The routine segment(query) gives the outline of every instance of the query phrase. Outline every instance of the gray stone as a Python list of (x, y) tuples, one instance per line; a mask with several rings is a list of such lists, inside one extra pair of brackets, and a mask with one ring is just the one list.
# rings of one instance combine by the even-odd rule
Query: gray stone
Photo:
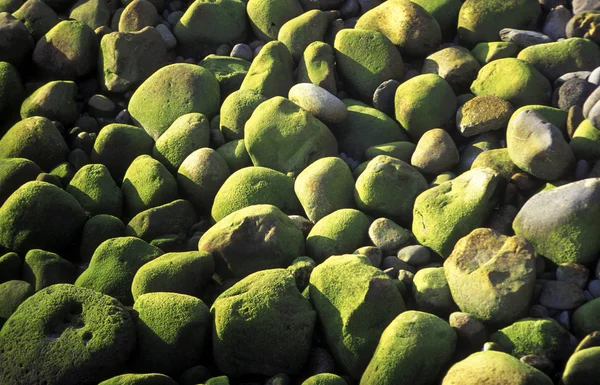
[(573, 106), (578, 106), (582, 107), (589, 96), (596, 88), (597, 86), (591, 83), (586, 80), (574, 78), (575, 79), (570, 79), (560, 86), (556, 92), (557, 96), (556, 105), (561, 109), (567, 111)]
[(562, 38), (566, 38), (566, 28), (567, 24), (571, 18), (572, 14), (570, 10), (565, 7), (561, 5), (551, 10), (550, 11), (547, 16), (543, 27), (542, 32), (553, 40), (557, 40)]
[(600, 1), (596, 0), (573, 0), (572, 3), (573, 9), (573, 13), (576, 14), (586, 11), (595, 11), (600, 10)]
[(288, 97), (293, 102), (305, 110), (309, 112), (318, 119), (327, 124), (341, 123), (348, 117), (348, 111), (346, 106), (342, 101), (325, 89), (310, 83), (301, 83), (293, 86), (289, 91)]
[(596, 298), (600, 297), (600, 280), (596, 279), (589, 281), (588, 285), (587, 286), (589, 292)]
[(396, 91), (400, 84), (400, 82), (393, 79), (391, 79), (384, 82), (378, 86), (373, 95), (373, 106), (377, 109), (388, 115), (393, 117), (395, 113), (395, 103), (394, 105), (395, 95)]
[(455, 330), (458, 338), (457, 351), (462, 352), (469, 353), (480, 350), (487, 340), (487, 332), (484, 324), (470, 314), (461, 312), (455, 312), (450, 314), (449, 321), (450, 326)]
[(549, 43), (553, 42), (553, 39), (541, 33), (532, 31), (513, 29), (515, 28), (503, 28), (499, 33), (501, 40), (505, 42), (510, 42), (515, 44), (521, 48), (524, 48), (540, 44)]
[(548, 281), (544, 286), (540, 295), (539, 301), (542, 305), (552, 309), (563, 310), (569, 310), (574, 309), (586, 302), (585, 297), (582, 290), (576, 285), (574, 283), (561, 281)]
[(573, 79), (577, 79), (588, 80), (589, 82), (588, 78), (591, 74), (591, 72), (589, 71), (578, 71), (574, 72), (570, 72), (563, 75), (556, 79), (553, 84), (553, 87), (556, 91), (556, 89), (561, 87), (566, 81)]
[(399, 251), (401, 247), (407, 244), (410, 240), (411, 236), (410, 232), (391, 220), (386, 218), (378, 218), (370, 226), (368, 232), (369, 237), (375, 246), (380, 248), (386, 256), (394, 255)]
[(169, 29), (168, 27), (167, 27), (163, 24), (158, 24), (155, 28), (160, 34), (165, 44), (165, 45), (169, 50), (175, 48), (177, 45), (177, 41), (175, 37)]
[(414, 267), (418, 267), (426, 265), (430, 262), (431, 256), (429, 249), (423, 246), (419, 245), (410, 245), (403, 248), (399, 250), (397, 254), (397, 258), (405, 262)]
[(238, 58), (251, 62), (254, 56), (252, 48), (246, 44), (242, 43), (239, 43), (234, 46), (229, 55), (229, 56)]
[(598, 67), (592, 71), (587, 79), (587, 81), (596, 85), (600, 85), (600, 67)]
[(589, 277), (589, 270), (584, 266), (579, 264), (571, 263), (563, 263), (558, 266), (556, 272), (556, 277), (558, 281), (570, 282), (582, 289), (585, 287)]
[(451, 170), (459, 161), (459, 152), (454, 142), (448, 132), (440, 128), (434, 128), (424, 133), (418, 142), (414, 152), (411, 158), (411, 165), (420, 171), (427, 174), (434, 175)]

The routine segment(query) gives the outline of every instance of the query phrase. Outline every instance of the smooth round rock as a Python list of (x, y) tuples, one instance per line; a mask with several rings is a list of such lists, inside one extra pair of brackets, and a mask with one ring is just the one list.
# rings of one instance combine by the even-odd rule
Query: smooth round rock
[(318, 119), (327, 124), (331, 123), (333, 124), (343, 122), (348, 115), (348, 110), (343, 102), (328, 91), (311, 83), (301, 83), (293, 86), (290, 90), (288, 96), (290, 100), (310, 113)]

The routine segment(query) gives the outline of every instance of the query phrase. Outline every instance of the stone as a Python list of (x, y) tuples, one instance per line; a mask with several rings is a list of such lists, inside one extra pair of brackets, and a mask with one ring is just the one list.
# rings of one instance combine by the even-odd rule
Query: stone
[(395, 95), (397, 89), (401, 84), (399, 81), (392, 79), (385, 81), (378, 86), (373, 95), (373, 106), (377, 109), (389, 116), (394, 116), (394, 111), (395, 107), (394, 103)]
[(0, 61), (9, 63), (15, 66), (20, 66), (25, 60), (29, 58), (34, 46), (34, 41), (27, 27), (19, 20), (9, 13), (5, 12), (0, 12), (0, 31), (3, 36), (3, 40), (0, 44)]
[(251, 63), (239, 58), (226, 56), (208, 55), (198, 64), (207, 69), (213, 73), (219, 82), (221, 91), (221, 97), (225, 98), (232, 93), (240, 89), (241, 86), (250, 69)]
[(536, 45), (553, 42), (553, 39), (541, 33), (533, 31), (523, 30), (511, 28), (503, 28), (499, 33), (501, 40), (505, 42), (511, 42), (515, 44), (520, 48), (525, 48)]
[(555, 93), (557, 97), (557, 101), (556, 105), (561, 109), (567, 111), (573, 106), (578, 106), (582, 108), (587, 99), (597, 86), (583, 79), (573, 78), (562, 84)]
[(443, 267), (431, 267), (418, 270), (413, 279), (412, 293), (415, 299), (417, 309), (424, 312), (434, 314), (440, 317), (447, 317), (452, 313), (458, 309), (452, 297)]
[(101, 27), (108, 26), (111, 16), (111, 11), (106, 0), (80, 0), (75, 3), (71, 9), (69, 17), (71, 19), (77, 20), (84, 23), (94, 30)]
[(565, 385), (584, 385), (590, 381), (590, 379), (596, 378), (599, 375), (598, 366), (595, 364), (600, 356), (600, 347), (592, 347), (590, 348), (584, 349), (572, 355), (567, 362), (560, 381)]
[(23, 22), (33, 37), (35, 41), (40, 39), (59, 22), (59, 18), (53, 9), (44, 2), (40, 0), (25, 1), (22, 6), (12, 14), (14, 17)]
[(448, 47), (434, 53), (425, 58), (421, 72), (423, 74), (437, 74), (448, 82), (456, 93), (460, 93), (463, 91), (468, 90), (471, 84), (476, 79), (481, 66), (475, 57), (466, 48), (458, 47)]
[(485, 151), (478, 155), (474, 162), (472, 164), (471, 169), (480, 168), (488, 168), (492, 169), (502, 176), (506, 181), (510, 181), (513, 176), (521, 171), (513, 162), (510, 157), (508, 149), (504, 148), (500, 149), (494, 149)]
[(101, 214), (92, 217), (86, 222), (82, 230), (80, 250), (80, 254), (81, 260), (85, 263), (89, 263), (95, 250), (100, 244), (109, 239), (125, 236), (125, 226), (119, 218), (105, 214)]
[(582, 289), (584, 289), (586, 285), (589, 278), (589, 270), (585, 266), (573, 263), (564, 263), (557, 266), (556, 277), (558, 281), (570, 282), (573, 283)]
[(277, 39), (279, 31), (286, 22), (296, 17), (301, 15), (304, 11), (298, 0), (249, 0), (247, 6), (247, 13), (253, 30), (257, 38), (266, 42)]
[(567, 26), (572, 16), (572, 12), (563, 5), (560, 5), (555, 8), (551, 9), (547, 17), (543, 27), (542, 32), (553, 40), (556, 41), (567, 37)]
[(238, 139), (243, 139), (244, 135), (244, 128), (245, 124), (250, 118), (255, 109), (263, 102), (268, 99), (252, 90), (238, 90), (226, 97), (220, 109), (220, 120), (219, 127), (225, 137), (229, 142)]
[(31, 249), (25, 256), (22, 274), (22, 279), (30, 284), (36, 292), (55, 284), (64, 283), (72, 284), (75, 280), (76, 276), (76, 267), (70, 262), (61, 257), (57, 254), (38, 249)]
[(103, 164), (90, 164), (79, 169), (65, 189), (69, 193), (77, 200), (88, 216), (92, 216), (100, 214), (106, 214), (118, 217), (122, 216), (123, 202), (123, 197), (121, 191), (112, 178), (108, 169)]
[(8, 158), (4, 159), (0, 159), (0, 207), (11, 194), (15, 192), (18, 188), (27, 182), (35, 180), (36, 178), (42, 171), (38, 165), (31, 161), (23, 158)]
[(519, 51), (519, 49), (515, 43), (505, 42), (491, 41), (493, 42), (480, 42), (470, 51), (482, 66), (494, 60), (506, 58), (516, 58)]
[(421, 245), (410, 245), (404, 247), (397, 252), (397, 258), (406, 263), (412, 266), (417, 267), (425, 266), (430, 262), (431, 258), (431, 254), (429, 250), (425, 247)]
[(347, 385), (347, 382), (343, 378), (331, 373), (321, 373), (312, 376), (306, 379), (301, 385)]
[(262, 95), (266, 98), (272, 98), (276, 96), (280, 96), (284, 97), (288, 95), (290, 89), (294, 84), (294, 65), (292, 57), (288, 49), (282, 42), (277, 41), (273, 41), (264, 45), (252, 62), (246, 76), (240, 86), (240, 90), (252, 90)]
[(10, 280), (0, 284), (0, 329), (4, 324), (23, 302), (35, 292), (32, 286), (27, 282), (20, 280)]
[(459, 161), (459, 152), (454, 142), (449, 134), (444, 129), (434, 128), (424, 133), (419, 140), (411, 159), (411, 165), (424, 174), (435, 175), (452, 169)]
[(311, 83), (300, 83), (293, 86), (290, 90), (288, 96), (289, 100), (293, 102), (326, 124), (332, 124), (341, 123), (348, 117), (348, 110), (346, 106), (342, 101), (326, 90)]
[(118, 28), (118, 32), (136, 32), (148, 27), (154, 27), (158, 22), (159, 16), (155, 7), (151, 2), (144, 0), (133, 0), (127, 4), (120, 17)]
[(369, 238), (374, 245), (380, 249), (387, 255), (394, 255), (405, 245), (411, 240), (411, 233), (394, 222), (386, 218), (379, 218), (374, 221), (371, 224), (368, 231)]
[(399, 141), (395, 142), (386, 143), (369, 147), (365, 152), (365, 157), (369, 160), (373, 159), (379, 155), (386, 155), (391, 157), (396, 158), (406, 163), (410, 164), (410, 160), (417, 146), (411, 142), (407, 141)]
[(455, 31), (458, 16), (462, 3), (458, 0), (437, 0), (433, 1), (427, 0), (414, 0), (413, 2), (419, 5), (435, 18), (444, 36), (445, 35)]
[(327, 13), (319, 10), (309, 10), (288, 21), (282, 25), (278, 33), (277, 39), (286, 45), (295, 62), (300, 61), (306, 48), (312, 43), (316, 41), (323, 41), (329, 25), (329, 22)]
[(576, 285), (570, 282), (560, 281), (548, 281), (542, 288), (539, 300), (541, 305), (545, 306), (552, 309), (565, 310), (569, 310), (574, 309), (585, 303), (585, 297), (582, 289), (581, 289)]
[(198, 222), (198, 217), (193, 206), (190, 202), (179, 199), (166, 204), (143, 211), (139, 213), (130, 220), (125, 229), (126, 235), (140, 238), (147, 242), (151, 242), (154, 240), (163, 236), (173, 235), (183, 239), (187, 238), (188, 233), (194, 224)]
[(319, 41), (315, 41), (307, 46), (303, 53), (297, 68), (296, 79), (296, 83), (311, 83), (325, 89), (335, 96), (337, 93), (337, 89), (334, 62), (335, 61), (333, 48), (329, 44)]
[[(100, 383), (99, 385), (143, 385), (147, 384), (156, 385), (178, 385), (175, 381), (166, 375), (158, 373), (140, 374), (128, 373), (126, 374), (122, 374), (108, 379)], [(216, 385), (222, 385), (221, 383)], [(230, 385), (228, 384), (222, 384), (225, 385)]]
[(487, 95), (485, 96), (477, 96), (467, 102), (458, 108), (456, 115), (456, 124), (457, 128), (463, 136), (468, 137), (479, 135), (486, 132), (498, 130), (505, 128), (514, 111), (514, 109), (510, 103), (494, 95)]
[(167, 49), (167, 50), (171, 50), (175, 48), (177, 45), (177, 41), (175, 37), (169, 29), (163, 24), (158, 24), (155, 28), (159, 33)]
[(486, 329), (484, 324), (476, 318), (467, 313), (455, 312), (449, 315), (449, 325), (455, 330), (457, 337), (457, 346), (456, 353), (458, 357), (463, 357), (477, 351), (481, 351), (488, 337)]
[(249, 45), (242, 43), (237, 43), (232, 49), (230, 56), (233, 57), (245, 60), (245, 61), (252, 62), (254, 56), (252, 48), (251, 49)]
[(583, 338), (588, 335), (599, 330), (600, 326), (600, 319), (598, 311), (600, 307), (600, 298), (596, 298), (583, 304), (575, 310), (572, 316), (573, 333), (579, 338)]

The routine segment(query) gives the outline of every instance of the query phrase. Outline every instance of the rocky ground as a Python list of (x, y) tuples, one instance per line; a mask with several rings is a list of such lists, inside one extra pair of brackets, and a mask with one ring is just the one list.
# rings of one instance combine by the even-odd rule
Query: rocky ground
[(600, 0), (193, 0), (0, 0), (0, 385), (600, 385)]

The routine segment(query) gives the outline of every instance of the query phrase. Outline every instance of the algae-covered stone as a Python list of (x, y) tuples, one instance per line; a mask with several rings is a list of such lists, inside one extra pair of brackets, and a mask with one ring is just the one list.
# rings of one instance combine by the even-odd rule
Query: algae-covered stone
[(133, 358), (133, 365), (137, 370), (171, 374), (178, 373), (199, 361), (203, 353), (210, 328), (211, 321), (208, 307), (199, 299), (188, 295), (168, 292), (142, 294), (135, 302), (133, 309), (137, 312), (134, 321), (136, 325), (137, 339), (137, 353)]
[(16, 251), (23, 254), (29, 250), (37, 248), (52, 251), (59, 250), (69, 245), (77, 239), (86, 219), (86, 214), (75, 198), (54, 185), (43, 182), (33, 181), (26, 183), (14, 192), (4, 203), (0, 208), (0, 245), (6, 249)]
[(246, 149), (243, 139), (239, 139), (228, 142), (218, 148), (217, 151), (222, 157), (225, 161), (230, 171), (234, 172), (239, 170), (243, 168), (252, 166), (252, 162)]
[(372, 266), (367, 257), (360, 255), (343, 255), (329, 258), (314, 269), (310, 278), (309, 293), (312, 304), (322, 325), (327, 344), (336, 361), (344, 371), (352, 375), (354, 379), (358, 380), (369, 363), (384, 330), (396, 317), (406, 309), (401, 295), (393, 281), (380, 270)]
[(298, 65), (296, 77), (296, 83), (310, 83), (323, 88), (335, 95), (337, 93), (337, 89), (334, 64), (335, 60), (333, 48), (327, 43), (316, 41), (308, 45), (304, 51)]
[(204, 55), (210, 50), (216, 49), (219, 45), (224, 44), (234, 45), (244, 41), (247, 32), (246, 3), (240, 0), (202, 0), (191, 3), (174, 27), (173, 31), (178, 43), (177, 51), (187, 57), (199, 57), (204, 51)]
[(170, 203), (149, 209), (141, 212), (131, 219), (126, 228), (126, 234), (140, 238), (148, 242), (165, 235), (176, 235), (184, 239), (191, 228), (198, 220), (194, 207), (189, 201), (179, 199)]
[(415, 299), (417, 309), (421, 311), (431, 313), (441, 317), (446, 317), (456, 310), (456, 305), (452, 297), (448, 282), (445, 276), (444, 267), (432, 268), (422, 268), (414, 275), (413, 282), (413, 288), (412, 292)]
[[(225, 217), (203, 234), (198, 245), (199, 250), (211, 253), (215, 258), (216, 273), (223, 278), (235, 277), (242, 278), (254, 272), (271, 268), (286, 267), (290, 265), (294, 259), (304, 254), (304, 236), (302, 232), (291, 219), (276, 207), (271, 205), (254, 205), (239, 210)], [(254, 246), (249, 248), (249, 244)]]
[(495, 171), (485, 168), (480, 168), (466, 172), (454, 179), (443, 183), (420, 194), (414, 202), (414, 214), (412, 230), (417, 240), (423, 245), (429, 247), (443, 257), (449, 256), (456, 242), (476, 228), (484, 224), (491, 214), (496, 202), (499, 188), (501, 183), (501, 178)]
[(364, 171), (356, 180), (354, 195), (357, 207), (361, 210), (373, 216), (389, 218), (402, 225), (406, 226), (411, 223), (414, 202), (418, 195), (427, 189), (427, 181), (415, 168), (400, 160), (384, 155), (380, 155), (371, 160)]
[(70, 12), (69, 18), (72, 19), (77, 20), (84, 23), (94, 30), (100, 27), (108, 26), (111, 16), (111, 12), (106, 0), (78, 0), (73, 6)]
[(21, 120), (8, 130), (0, 140), (0, 159), (13, 158), (24, 158), (35, 162), (42, 170), (49, 171), (60, 163), (66, 160), (69, 151), (66, 143), (62, 136), (53, 123), (49, 119), (42, 117), (32, 117)]
[(156, 141), (153, 150), (153, 157), (162, 163), (170, 172), (175, 174), (185, 159), (196, 150), (205, 147), (209, 147), (210, 135), (210, 125), (205, 116), (200, 113), (189, 113), (177, 118), (171, 125)]
[(205, 288), (211, 281), (215, 268), (214, 259), (209, 253), (196, 251), (184, 252), (167, 253), (143, 265), (137, 272), (133, 280), (131, 290), (135, 301), (143, 294), (155, 292), (168, 292), (185, 294), (199, 298), (203, 293)]
[(286, 22), (279, 30), (277, 39), (285, 44), (296, 63), (300, 61), (305, 50), (311, 43), (318, 41), (323, 41), (329, 24), (328, 16), (325, 12), (318, 10), (310, 10)]
[(477, 44), (471, 51), (473, 55), (479, 62), (482, 66), (494, 60), (505, 58), (516, 58), (519, 52), (519, 48), (515, 43), (509, 42), (503, 42), (493, 41), (491, 42), (482, 42)]
[(0, 12), (4, 12), (11, 13), (17, 10), (23, 4), (23, 0), (3, 0), (0, 4)]
[(148, 27), (135, 32), (115, 32), (104, 35), (100, 41), (99, 66), (100, 81), (103, 88), (111, 92), (121, 93), (131, 90), (140, 84), (156, 71), (167, 64), (167, 48), (159, 32), (155, 28)]
[(23, 302), (35, 292), (32, 286), (27, 282), (19, 280), (12, 280), (0, 283), (0, 330), (3, 325), (16, 310), (20, 305)]
[(510, 157), (508, 149), (505, 148), (501, 149), (494, 149), (482, 152), (481, 154), (477, 156), (471, 167), (472, 169), (479, 168), (489, 168), (495, 171), (508, 181), (509, 181), (514, 174), (520, 172), (520, 170), (513, 162)]
[(70, 262), (61, 257), (57, 254), (38, 249), (32, 249), (26, 254), (23, 266), (23, 280), (27, 281), (37, 291), (49, 286), (60, 283), (67, 283), (71, 284), (75, 281), (76, 275), (76, 267)]
[(600, 130), (595, 127), (590, 120), (586, 119), (577, 127), (569, 144), (574, 154), (577, 159), (584, 159), (591, 162), (600, 159)]
[(125, 174), (121, 188), (123, 194), (125, 213), (131, 217), (147, 209), (165, 204), (177, 199), (178, 195), (177, 181), (161, 163), (147, 155), (141, 155), (132, 162)]
[(437, 128), (426, 131), (419, 140), (411, 159), (411, 165), (420, 171), (426, 174), (435, 175), (451, 170), (459, 161), (459, 152), (451, 136), (444, 129)]
[(293, 60), (289, 51), (283, 43), (278, 41), (274, 41), (266, 44), (262, 47), (258, 55), (254, 58), (246, 76), (241, 84), (240, 89), (245, 90), (252, 90), (268, 98), (276, 96), (287, 96), (289, 89), (294, 85), (294, 67)]
[(263, 102), (268, 99), (264, 96), (249, 89), (243, 89), (231, 93), (224, 101), (220, 110), (220, 122), (219, 127), (226, 139), (230, 141), (238, 139), (243, 139), (244, 135), (244, 127), (246, 123), (250, 118), (255, 109)]
[(89, 262), (94, 252), (99, 245), (109, 239), (125, 236), (125, 226), (119, 218), (104, 214), (94, 216), (87, 221), (84, 226), (82, 232), (80, 244), (80, 256), (83, 262)]
[(392, 79), (402, 81), (404, 74), (404, 68), (401, 55), (397, 49), (384, 35), (377, 31), (358, 29), (343, 29), (336, 34), (334, 45), (336, 64), (341, 79), (363, 102), (371, 102), (375, 91), (382, 82)]
[(383, 143), (379, 145), (375, 145), (368, 148), (365, 152), (366, 159), (370, 160), (380, 155), (386, 155), (401, 160), (406, 163), (410, 164), (410, 160), (416, 148), (415, 144), (409, 141), (400, 141), (396, 142)]
[(568, 347), (571, 345), (569, 332), (563, 328), (560, 324), (551, 318), (526, 318), (516, 322), (509, 326), (502, 329), (491, 335), (491, 340), (497, 343), (509, 353), (518, 358), (523, 355), (535, 355), (544, 356), (553, 361), (559, 361), (568, 357), (571, 352)]
[(232, 213), (245, 207), (261, 204), (268, 204), (276, 207), (285, 213), (290, 214), (294, 214), (300, 212), (300, 204), (294, 192), (294, 180), (290, 177), (277, 171), (262, 167), (247, 167), (233, 173), (222, 185), (215, 197), (211, 212), (212, 219), (217, 222)]
[(21, 273), (23, 261), (22, 260), (17, 253), (9, 252), (3, 255), (0, 255), (0, 284), (12, 280), (16, 280), (21, 279)]
[(421, 73), (424, 74), (430, 73), (438, 75), (447, 81), (456, 92), (460, 92), (464, 90), (468, 90), (470, 85), (476, 77), (481, 67), (479, 63), (467, 49), (460, 47), (447, 47), (430, 55), (424, 60)]
[(114, 374), (126, 363), (135, 347), (136, 335), (135, 328), (127, 310), (115, 299), (88, 289), (76, 287), (66, 284), (59, 284), (42, 290), (25, 300), (8, 320), (0, 332), (0, 344), (3, 348), (0, 353), (0, 382), (8, 384), (25, 385), (45, 383), (49, 385), (90, 385), (95, 384)]
[(55, 11), (42, 0), (27, 0), (20, 8), (13, 13), (14, 17), (22, 21), (29, 30), (33, 37), (36, 41), (40, 39), (60, 21)]
[(221, 294), (215, 301), (211, 308), (214, 321), (213, 326), (213, 357), (220, 370), (230, 376), (237, 377), (247, 374), (258, 374), (270, 376), (280, 373), (297, 373), (304, 365), (308, 357), (316, 316), (310, 302), (299, 292), (294, 278), (291, 273), (284, 269), (273, 269), (257, 272), (243, 279)]
[(337, 155), (338, 148), (336, 139), (328, 128), (316, 118), (287, 99), (280, 97), (274, 97), (258, 106), (246, 124), (244, 143), (254, 165), (271, 168), (291, 176), (296, 176), (307, 166), (316, 160), (325, 157)]
[(417, 3), (407, 0), (392, 0), (383, 3), (370, 10), (360, 17), (356, 25), (356, 29), (363, 29), (376, 31), (380, 32), (388, 38), (394, 45), (398, 46), (400, 52), (404, 55), (415, 57), (423, 57), (437, 49), (441, 41), (442, 36), (440, 27), (435, 18)]
[(600, 240), (596, 235), (600, 229), (600, 224), (597, 219), (600, 214), (599, 196), (600, 192), (600, 178), (590, 178), (538, 193), (528, 200), (519, 212), (513, 223), (515, 233), (527, 239), (533, 244), (535, 251), (556, 263), (572, 263), (586, 264), (594, 262), (600, 249)]
[(228, 165), (223, 157), (216, 151), (210, 148), (201, 148), (190, 154), (182, 163), (178, 170), (177, 177), (177, 182), (181, 195), (195, 206), (198, 213), (209, 213), (213, 204), (215, 196), (223, 184), (230, 175)]
[(193, 112), (201, 113), (210, 119), (219, 112), (220, 92), (218, 81), (212, 73), (200, 66), (184, 63), (179, 63), (164, 67), (155, 72), (139, 86), (131, 98), (129, 105), (129, 111), (136, 124), (145, 129), (152, 138), (157, 139), (181, 116)]
[(257, 38), (264, 41), (276, 40), (280, 29), (286, 22), (296, 17), (301, 15), (304, 11), (298, 0), (249, 0), (246, 9), (252, 28)]
[(537, 0), (510, 0), (499, 2), (492, 0), (467, 0), (463, 4), (460, 10), (458, 18), (458, 35), (462, 43), (471, 46), (481, 42), (491, 42), (499, 40), (499, 33), (502, 28), (509, 28), (524, 29), (534, 22), (540, 12), (540, 6)]
[(2, 42), (0, 42), (0, 62), (7, 62), (15, 66), (20, 66), (25, 60), (29, 58), (33, 49), (34, 41), (27, 27), (17, 19), (7, 12), (0, 12), (0, 32), (3, 37)]
[(140, 374), (128, 373), (113, 377), (101, 382), (101, 383), (97, 385), (177, 385), (177, 382), (176, 382), (168, 376), (163, 374), (158, 373)]
[(456, 97), (449, 83), (438, 75), (432, 74), (424, 74), (415, 77), (405, 82), (398, 87), (395, 96), (395, 116), (398, 121), (413, 139), (417, 140), (427, 131), (433, 128), (444, 128), (452, 119), (456, 113), (457, 103)]
[(595, 298), (576, 309), (571, 319), (574, 333), (577, 337), (582, 338), (593, 332), (600, 330), (600, 298)]
[(72, 195), (79, 203), (89, 216), (101, 214), (107, 214), (119, 217), (122, 215), (123, 199), (121, 191), (112, 178), (108, 169), (103, 164), (90, 164), (82, 167), (75, 175), (65, 190)]
[(435, 18), (443, 34), (444, 33), (449, 33), (456, 28), (457, 20), (462, 3), (460, 0), (410, 0), (422, 7)]
[(474, 137), (472, 141), (468, 143), (461, 153), (459, 163), (456, 168), (457, 173), (462, 173), (471, 169), (472, 164), (479, 154), (485, 151), (504, 147), (501, 141), (504, 140), (504, 136), (498, 131), (492, 131)]
[(369, 147), (385, 143), (408, 140), (408, 137), (403, 129), (391, 118), (382, 112), (363, 103), (352, 99), (343, 99), (348, 111), (348, 117), (343, 122), (331, 127), (338, 141), (339, 150), (355, 160), (364, 160), (366, 151)]
[(233, 92), (239, 90), (250, 69), (251, 63), (243, 59), (235, 57), (211, 55), (208, 55), (198, 64), (207, 69), (214, 74), (220, 85), (221, 93), (221, 97), (225, 98)]
[(37, 43), (33, 52), (32, 60), (42, 74), (50, 78), (63, 80), (81, 78), (91, 73), (96, 68), (98, 53), (98, 39), (93, 29), (85, 24), (75, 20), (65, 20), (60, 22), (44, 35)]
[(592, 383), (600, 374), (600, 369), (597, 363), (600, 358), (600, 347), (591, 347), (577, 352), (571, 356), (567, 362), (566, 366), (561, 378), (561, 384), (568, 385), (586, 385)]
[(457, 242), (452, 253), (444, 263), (444, 270), (453, 297), (460, 310), (472, 315), (481, 321), (495, 325), (507, 325), (527, 315), (531, 304), (535, 282), (535, 260), (532, 245), (525, 239), (521, 237), (507, 237), (491, 229), (479, 228), (474, 230)]
[(25, 93), (20, 75), (16, 67), (9, 63), (8, 62), (0, 61), (0, 114), (8, 116), (15, 113), (19, 106), (23, 98)]
[(587, 39), (577, 38), (573, 38), (555, 42), (535, 45), (526, 48), (520, 52), (517, 58), (529, 63), (552, 82), (561, 76), (567, 73), (579, 71), (591, 71), (600, 65), (600, 49), (597, 44)]
[(36, 178), (42, 171), (38, 165), (31, 161), (23, 158), (8, 158), (4, 159), (0, 159), (0, 207), (8, 197), (21, 186), (27, 182), (35, 180)]
[(294, 190), (309, 220), (316, 222), (337, 210), (345, 208), (352, 208), (355, 206), (353, 193), (354, 179), (350, 169), (344, 161), (336, 157), (328, 157), (317, 160), (301, 172), (296, 179), (294, 185)]
[(148, 27), (154, 27), (157, 25), (159, 16), (155, 7), (151, 2), (144, 0), (133, 0), (127, 4), (119, 18), (118, 29), (119, 32), (136, 32)]
[(367, 237), (370, 222), (367, 216), (360, 211), (353, 209), (341, 209), (325, 216), (316, 223), (311, 230), (306, 239), (306, 248), (308, 256), (318, 263), (321, 263), (333, 255), (338, 255), (350, 253), (363, 245)]
[(101, 130), (96, 139), (90, 157), (91, 163), (100, 163), (106, 166), (116, 182), (121, 182), (126, 172), (130, 165), (138, 156), (151, 154), (154, 142), (150, 136), (142, 129), (135, 126), (124, 124), (109, 124)]
[[(532, 110), (536, 112), (541, 115), (544, 119), (558, 128), (559, 128), (565, 139), (569, 139), (569, 135), (567, 131), (567, 126), (568, 112), (560, 109), (548, 106), (542, 105), (526, 105), (515, 110), (511, 117), (511, 120), (516, 118), (522, 111), (528, 110)], [(511, 124), (510, 119), (509, 121), (509, 127)]]
[(487, 95), (483, 96), (477, 96), (462, 105), (458, 110), (456, 116), (456, 126), (463, 136), (469, 137), (481, 134), (486, 132), (498, 130), (505, 128), (514, 111), (514, 109), (510, 103), (494, 95)]
[(457, 340), (456, 333), (448, 323), (434, 315), (417, 311), (406, 311), (394, 319), (384, 331), (372, 359), (361, 378), (360, 384), (428, 385), (433, 384), (442, 370), (450, 361), (454, 352)]
[(482, 384), (497, 385), (552, 385), (553, 381), (542, 372), (522, 362), (508, 354), (497, 351), (489, 350), (475, 353), (453, 365), (443, 378), (442, 385), (478, 385)]
[(303, 380), (302, 385), (347, 385), (347, 382), (341, 377), (337, 375), (330, 373), (322, 373), (311, 376), (304, 381)]
[(95, 251), (91, 259), (89, 266), (78, 278), (74, 285), (81, 287), (88, 288), (115, 298), (125, 305), (133, 305), (133, 299), (131, 291), (131, 285), (135, 275), (140, 267), (163, 254), (161, 250), (137, 238), (131, 237), (120, 237), (110, 239), (102, 243)]
[(26, 98), (21, 106), (20, 114), (22, 119), (35, 116), (39, 116), (47, 118), (54, 121), (58, 121), (64, 125), (69, 126), (73, 124), (79, 116), (76, 100), (78, 93), (77, 85), (71, 81), (53, 81), (43, 85)]

